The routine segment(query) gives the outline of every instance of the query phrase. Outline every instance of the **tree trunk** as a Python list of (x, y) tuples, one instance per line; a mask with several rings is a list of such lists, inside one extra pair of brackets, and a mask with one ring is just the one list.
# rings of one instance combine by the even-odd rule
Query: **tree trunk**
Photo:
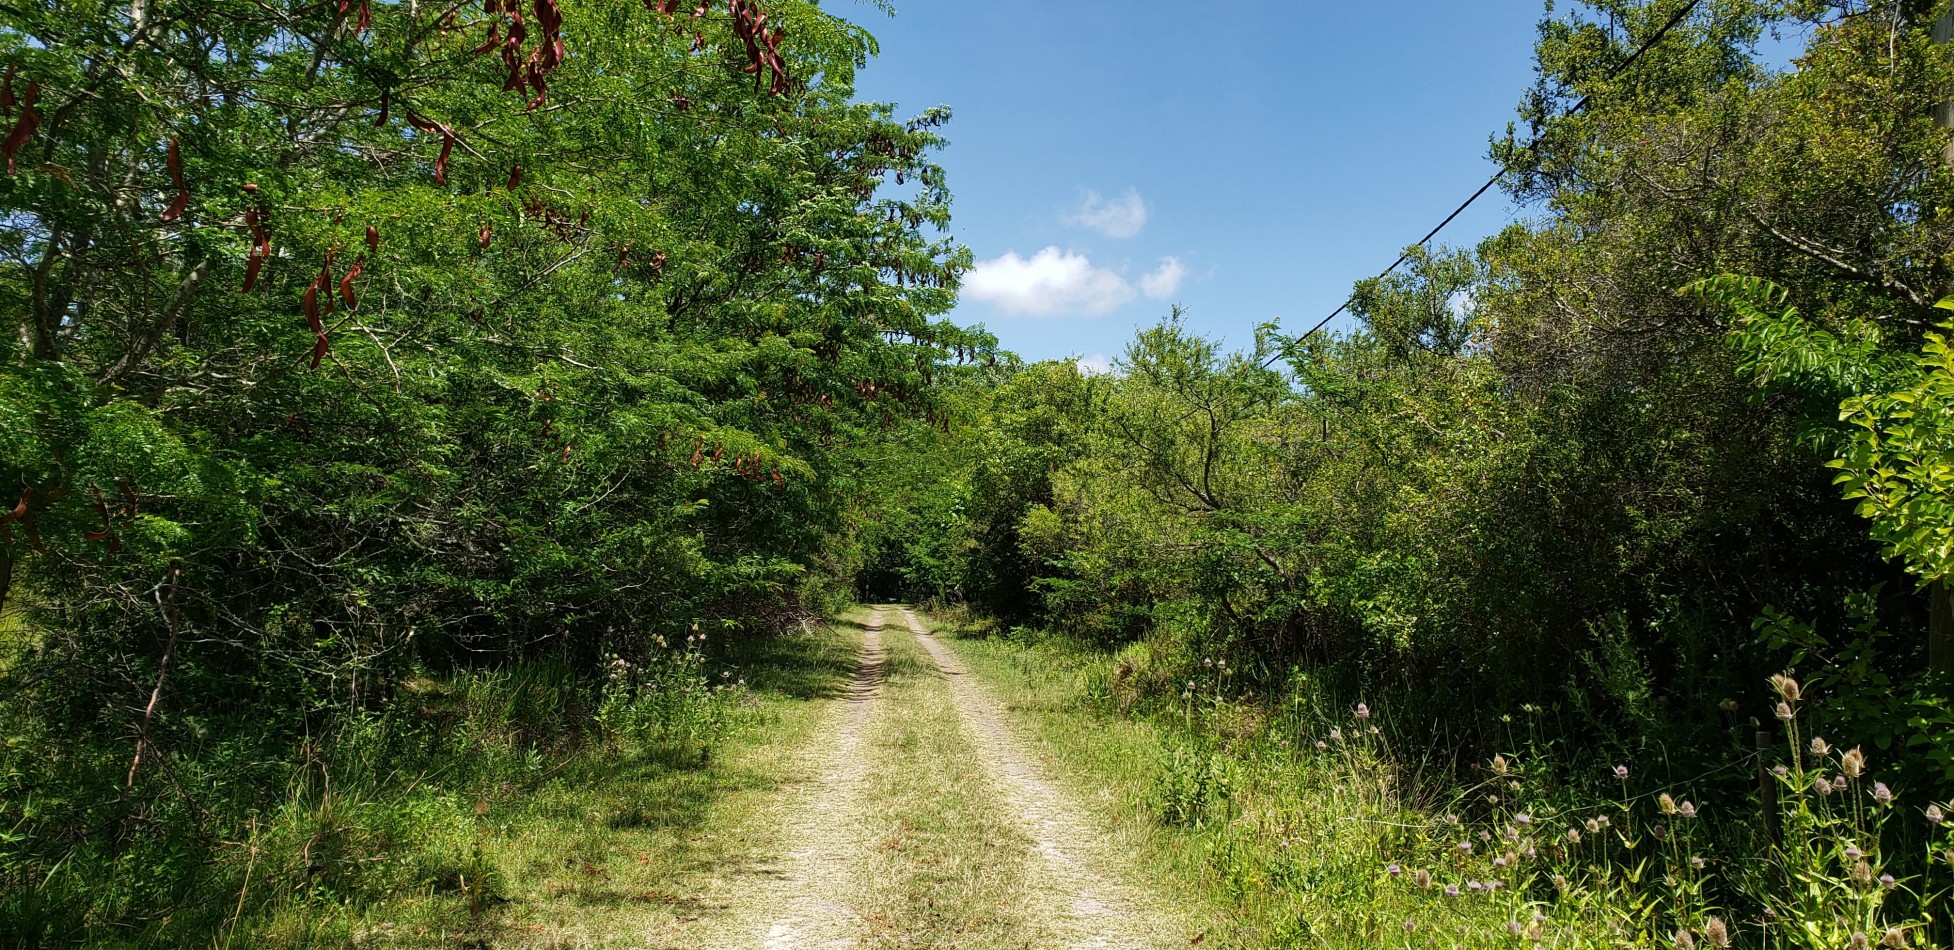
[(1930, 590), (1929, 671), (1943, 676), (1954, 674), (1954, 596), (1948, 579), (1944, 578), (1932, 583)]

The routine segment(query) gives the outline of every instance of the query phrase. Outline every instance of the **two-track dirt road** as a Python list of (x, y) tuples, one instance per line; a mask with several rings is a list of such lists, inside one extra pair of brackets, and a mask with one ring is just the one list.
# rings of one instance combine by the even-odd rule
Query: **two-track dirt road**
[(912, 610), (877, 607), (861, 622), (862, 644), (853, 688), (831, 702), (811, 740), (795, 752), (789, 782), (761, 820), (771, 824), (772, 853), (758, 856), (753, 872), (725, 883), (723, 908), (653, 940), (652, 946), (739, 950), (872, 947), (1021, 948), (1144, 948), (1186, 946), (1195, 931), (1135, 878), (1131, 864), (1097, 831), (1091, 816), (1046, 774), (1002, 706)]

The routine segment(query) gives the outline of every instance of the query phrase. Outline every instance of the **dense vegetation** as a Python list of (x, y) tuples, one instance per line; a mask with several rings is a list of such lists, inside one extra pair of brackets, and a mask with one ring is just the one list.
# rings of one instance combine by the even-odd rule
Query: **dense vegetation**
[[(1, 8), (0, 293), (15, 321), (0, 349), (0, 925), (0, 941), (206, 943), (292, 901), (329, 908), (431, 887), (483, 908), (477, 816), (588, 757), (697, 768), (738, 686), (716, 675), (730, 656), (863, 596), (963, 604), (998, 634), (1103, 660), (1093, 698), (1114, 714), (1178, 722), (1187, 744), (1167, 762), (1154, 807), (1163, 821), (1235, 837), (1240, 792), (1309, 775), (1358, 816), (1452, 813), (1360, 855), (1364, 889), (1510, 883), (1512, 940), (1557, 900), (1577, 942), (1946, 943), (1953, 842), (1937, 817), (1954, 787), (1954, 366), (1941, 299), (1954, 294), (1954, 175), (1938, 105), (1954, 99), (1954, 48), (1933, 35), (1947, 4), (1715, 0), (1620, 69), (1684, 4), (1600, 0), (1542, 23), (1538, 82), (1490, 150), (1531, 218), (1473, 249), (1413, 248), (1402, 270), (1354, 289), (1355, 330), (1292, 339), (1273, 326), (1234, 353), (1168, 319), (1136, 336), (1110, 375), (998, 356), (991, 337), (944, 322), (969, 254), (940, 236), (950, 214), (936, 110), (906, 122), (853, 96), (872, 38), (809, 1), (686, 3), (60, 0)], [(1243, 890), (1326, 886), (1272, 844), (1217, 851)], [(1774, 30), (1809, 39), (1792, 68), (1762, 66), (1754, 47)], [(1721, 875), (1694, 863), (1710, 846), (1777, 859)], [(1706, 802), (1718, 830), (1670, 834)]]
[[(1268, 327), (1249, 349), (1229, 353), (1170, 319), (1136, 336), (1109, 376), (1051, 362), (955, 392), (968, 428), (945, 439), (916, 434), (916, 454), (958, 462), (940, 481), (919, 466), (873, 552), (877, 592), (971, 602), (1027, 639), (1045, 632), (1119, 652), (1103, 701), (1178, 721), (1209, 709), (1223, 759), (1249, 763), (1240, 709), (1325, 711), (1288, 742), (1385, 723), (1393, 762), (1440, 803), (1452, 795), (1432, 770), (1480, 781), (1494, 761), (1528, 763), (1528, 803), (1615, 803), (1616, 822), (1659, 792), (1716, 803), (1729, 853), (1770, 853), (1773, 826), (1788, 834), (1777, 874), (1701, 876), (1681, 849), (1626, 831), (1602, 863), (1627, 876), (1597, 882), (1623, 939), (1669, 939), (1717, 907), (1748, 940), (1771, 931), (1767, 908), (1810, 925), (1773, 934), (1787, 946), (1846, 947), (1855, 933), (1925, 940), (1929, 918), (1945, 932), (1951, 857), (1943, 830), (1921, 809), (1954, 791), (1954, 635), (1947, 618), (1951, 366), (1940, 299), (1954, 292), (1954, 174), (1934, 107), (1954, 90), (1953, 57), (1930, 28), (1946, 5), (1707, 3), (1627, 70), (1614, 70), (1683, 5), (1606, 1), (1542, 25), (1539, 81), (1491, 152), (1532, 217), (1470, 250), (1413, 248), (1404, 269), (1354, 289), (1355, 331), (1293, 340)], [(1878, 829), (1814, 819), (1813, 779), (1841, 765), (1806, 748), (1813, 735), (1860, 745), (1901, 807)], [(1203, 753), (1164, 790), (1167, 816), (1193, 821), (1232, 788)], [(1907, 884), (1886, 904), (1857, 897), (1860, 854)], [(1767, 69), (1754, 47), (1770, 31), (1809, 39), (1792, 69)], [(1515, 827), (1495, 796), (1460, 803), (1461, 817), (1497, 838)], [(1785, 765), (1784, 815), (1759, 800), (1760, 761)], [(1280, 876), (1281, 854), (1249, 876)], [(1379, 719), (1352, 721), (1360, 701)]]
[(364, 768), (376, 786), (443, 787), (465, 802), (501, 765), (493, 745), (521, 758), (666, 712), (619, 710), (634, 698), (670, 706), (698, 685), (695, 638), (792, 628), (846, 595), (864, 433), (938, 417), (932, 378), (989, 355), (991, 340), (944, 323), (964, 253), (926, 233), (948, 219), (943, 173), (930, 162), (943, 112), (904, 122), (853, 98), (852, 75), (875, 46), (866, 33), (807, 4), (448, 3), (65, 0), (0, 8), (7, 134), (1, 296), (14, 321), (0, 337), (1, 592), (23, 611), (0, 663), (0, 927), (9, 942), (168, 925), (192, 934), (244, 903), (237, 882), (267, 836), (291, 839), (272, 875), (313, 892), (356, 894), (387, 877), (361, 862), (389, 850), (381, 822), (334, 813), (331, 789)]

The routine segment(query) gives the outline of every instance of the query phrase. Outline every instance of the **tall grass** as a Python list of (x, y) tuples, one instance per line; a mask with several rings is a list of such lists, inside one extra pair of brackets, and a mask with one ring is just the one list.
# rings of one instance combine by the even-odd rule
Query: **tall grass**
[[(1304, 679), (1285, 696), (1245, 696), (1220, 658), (1188, 667), (1144, 642), (1115, 655), (1080, 648), (1059, 637), (1023, 631), (961, 646), (1023, 692), (1015, 705), (1045, 724), (1040, 733), (1094, 782), (1122, 788), (1125, 806), (1153, 821), (1165, 865), (1230, 909), (1235, 925), (1215, 943), (1240, 947), (1750, 947), (1754, 948), (1948, 947), (1950, 890), (1954, 883), (1954, 830), (1947, 801), (1906, 800), (1886, 786), (1865, 752), (1815, 740), (1800, 726), (1808, 717), (1802, 696), (1761, 712), (1765, 722), (1783, 721), (1783, 743), (1761, 756), (1733, 756), (1724, 773), (1689, 782), (1664, 779), (1666, 762), (1574, 762), (1535, 742), (1459, 770), (1409, 760), (1394, 742), (1389, 709), (1329, 701)], [(1775, 791), (1770, 818), (1758, 793), (1743, 790), (1761, 772)], [(1796, 697), (1798, 686), (1782, 679), (1779, 695)], [(1093, 746), (1118, 746), (1119, 756), (1102, 756)], [(1100, 721), (1080, 729), (1082, 714)]]
[(338, 719), (322, 734), (302, 738), (283, 760), (251, 761), (252, 743), (222, 743), (156, 763), (161, 791), (139, 799), (119, 797), (127, 745), (52, 734), (19, 703), (0, 707), (0, 946), (207, 946), (318, 945), (313, 925), (409, 894), (448, 908), (463, 921), (480, 918), (501, 900), (507, 883), (483, 845), (492, 827), (567, 769), (594, 762), (656, 762), (672, 769), (696, 768), (722, 733), (742, 689), (709, 681), (703, 643), (694, 641), (634, 666), (619, 665), (605, 682), (588, 682), (562, 663), (542, 660), (496, 669), (421, 676), (398, 683), (380, 711)]

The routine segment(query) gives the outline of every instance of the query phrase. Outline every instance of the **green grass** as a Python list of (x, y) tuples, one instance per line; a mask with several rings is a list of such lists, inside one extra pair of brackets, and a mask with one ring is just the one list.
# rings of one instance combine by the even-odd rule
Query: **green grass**
[(476, 871), (478, 890), (452, 882), (354, 909), (295, 904), (272, 913), (234, 946), (326, 946), (441, 947), (455, 946), (540, 947), (644, 946), (647, 939), (710, 914), (727, 898), (718, 888), (748, 869), (766, 847), (773, 830), (749, 820), (779, 787), (782, 761), (816, 723), (822, 700), (839, 694), (854, 670), (854, 638), (827, 633), (757, 642), (736, 659), (746, 683), (728, 731), (702, 763), (688, 755), (677, 761), (670, 755), (608, 754), (595, 749), (563, 763), (542, 785), (492, 805), (470, 805), (472, 840), (422, 844), (463, 850)]
[[(1116, 698), (1123, 672), (1147, 663), (1144, 646), (1118, 657), (1076, 649), (1056, 640), (1034, 642), (962, 637), (954, 647), (1029, 728), (1062, 781), (1120, 836), (1127, 850), (1175, 889), (1210, 907), (1207, 918), (1221, 921), (1203, 942), (1223, 948), (1428, 946), (1509, 947), (1520, 945), (1508, 922), (1530, 927), (1537, 892), (1446, 897), (1444, 885), (1502, 876), (1487, 864), (1496, 848), (1481, 841), (1470, 858), (1447, 852), (1465, 832), (1448, 827), (1444, 817), (1408, 806), (1419, 797), (1399, 786), (1377, 741), (1346, 722), (1347, 737), (1322, 749), (1272, 722), (1278, 715), (1269, 709), (1190, 696), (1178, 713), (1122, 715)], [(1607, 922), (1578, 918), (1545, 923), (1547, 946), (1615, 946)], [(1422, 866), (1435, 874), (1429, 889), (1412, 885), (1409, 875)], [(1406, 873), (1396, 878), (1387, 869), (1396, 861)]]
[[(649, 938), (714, 912), (730, 886), (770, 847), (773, 830), (757, 819), (782, 785), (781, 766), (853, 675), (856, 643), (844, 630), (743, 642), (712, 667), (718, 735), (711, 741), (646, 746), (592, 736), (547, 738), (581, 701), (582, 689), (561, 673), (542, 667), (404, 683), (399, 701), (416, 710), (343, 732), (310, 773), (295, 774), (284, 804), (244, 823), (243, 833), (212, 846), (198, 891), (165, 915), (115, 919), (115, 903), (144, 869), (77, 859), (55, 869), (41, 898), (14, 910), (82, 919), (84, 929), (59, 945), (222, 948), (644, 946)], [(3, 937), (18, 921), (0, 919), (0, 945), (36, 946)]]
[(1035, 913), (1032, 843), (1014, 826), (998, 799), (940, 672), (907, 630), (898, 610), (885, 611), (886, 679), (882, 698), (869, 727), (870, 763), (865, 792), (865, 811), (879, 819), (870, 854), (866, 948), (933, 946), (979, 949), (1052, 945), (1049, 922)]

